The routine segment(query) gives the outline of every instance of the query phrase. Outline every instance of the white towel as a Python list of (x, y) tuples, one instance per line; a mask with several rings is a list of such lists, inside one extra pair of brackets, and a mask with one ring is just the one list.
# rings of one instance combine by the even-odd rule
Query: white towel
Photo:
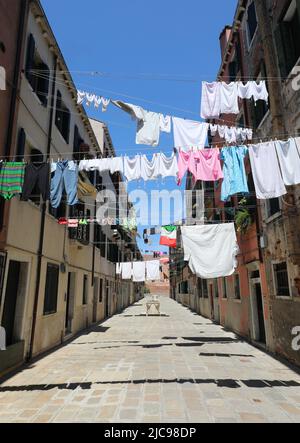
[(277, 198), (286, 194), (287, 192), (282, 178), (276, 153), (275, 143), (271, 142), (254, 145), (250, 145), (249, 150), (252, 172), (255, 185), (257, 198), (263, 200)]
[(228, 84), (222, 81), (220, 89), (221, 103), (221, 109), (220, 113), (223, 114), (239, 114), (238, 95), (238, 84), (237, 82), (233, 82), (229, 84)]
[(276, 141), (275, 144), (278, 156), (282, 174), (284, 182), (286, 186), (291, 186), (300, 184), (300, 158), (295, 139), (292, 138), (285, 142), (283, 141)]
[(174, 137), (174, 146), (177, 148), (181, 148), (188, 151), (193, 148), (200, 149), (204, 148), (207, 140), (209, 125), (208, 123), (204, 123), (173, 117)]
[(130, 280), (132, 277), (132, 264), (131, 262), (129, 263), (122, 263), (122, 279), (125, 280)]
[(117, 263), (116, 266), (116, 275), (121, 275), (122, 273), (122, 263)]
[(209, 83), (205, 82), (202, 82), (202, 89), (201, 112), (201, 116), (204, 120), (209, 119), (215, 119), (219, 118), (221, 109), (221, 103), (220, 88), (221, 84), (218, 82)]
[(123, 157), (115, 157), (110, 159), (110, 173), (113, 174), (117, 172), (124, 173), (124, 168)]
[(146, 263), (144, 262), (133, 262), (133, 282), (145, 282), (146, 276)]
[(189, 266), (192, 272), (200, 278), (205, 279), (212, 279), (229, 276), (234, 274), (237, 264), (238, 246), (234, 223), (229, 224), (209, 225), (185, 227), (181, 228), (184, 251), (184, 260), (189, 262)]
[(156, 260), (157, 261), (150, 261), (146, 262), (146, 268), (147, 276), (146, 281), (160, 281), (160, 262)]

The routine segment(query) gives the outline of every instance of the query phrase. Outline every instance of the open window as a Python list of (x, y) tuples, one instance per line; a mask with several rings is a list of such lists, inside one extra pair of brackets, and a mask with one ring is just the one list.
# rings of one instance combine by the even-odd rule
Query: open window
[(60, 91), (57, 91), (56, 109), (56, 113), (55, 122), (57, 128), (66, 142), (67, 143), (69, 143), (70, 131), (70, 126), (71, 116), (70, 112), (64, 103)]
[(44, 107), (47, 107), (48, 101), (50, 71), (46, 63), (44, 63), (39, 54), (36, 48), (34, 37), (30, 33), (28, 40), (27, 52), (26, 63), (26, 70), (25, 68), (26, 77), (34, 92), (37, 96)]
[(300, 3), (296, 0), (292, 0), (286, 12), (279, 22), (276, 30), (275, 31), (276, 44), (280, 70), (283, 78), (287, 77), (295, 66), (300, 58)]

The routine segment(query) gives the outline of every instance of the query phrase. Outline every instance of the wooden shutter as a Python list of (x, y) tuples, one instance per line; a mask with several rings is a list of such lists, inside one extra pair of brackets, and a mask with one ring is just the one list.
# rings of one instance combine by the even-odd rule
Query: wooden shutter
[(49, 315), (55, 313), (57, 310), (58, 285), (59, 279), (59, 267), (56, 265), (48, 264), (47, 268), (47, 272), (45, 290), (44, 311), (44, 315)]
[(33, 75), (31, 71), (33, 69), (34, 65), (35, 45), (35, 40), (32, 34), (30, 34), (28, 40), (27, 52), (26, 61), (26, 68), (25, 66), (26, 77), (31, 84)]

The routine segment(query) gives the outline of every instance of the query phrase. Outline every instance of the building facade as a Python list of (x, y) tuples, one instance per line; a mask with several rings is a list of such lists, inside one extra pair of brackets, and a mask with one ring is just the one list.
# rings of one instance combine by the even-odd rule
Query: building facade
[[(0, 372), (6, 371), (68, 340), (80, 331), (114, 314), (135, 301), (139, 294), (130, 281), (122, 286), (122, 296), (118, 295), (121, 287), (116, 278), (116, 264), (128, 250), (138, 255), (138, 251), (135, 236), (123, 231), (122, 227), (101, 226), (96, 222), (70, 229), (57, 222), (64, 217), (82, 220), (96, 220), (98, 205), (95, 195), (107, 187), (117, 193), (123, 178), (96, 173), (79, 173), (80, 183), (88, 184), (90, 191), (79, 195), (79, 205), (68, 206), (64, 194), (59, 208), (55, 210), (34, 191), (28, 202), (21, 201), (20, 197), (15, 197), (10, 204), (4, 248), (6, 261), (3, 271), (3, 285), (0, 303), (0, 321), (6, 332), (7, 350), (0, 353)], [(20, 87), (18, 106), (16, 110), (16, 134), (9, 157), (21, 161), (25, 159), (27, 163), (55, 162), (61, 159), (77, 162), (84, 158), (98, 158), (115, 155), (108, 129), (103, 123), (88, 119), (83, 107), (77, 104), (76, 88), (39, 1), (31, 1), (24, 32), (25, 49), (21, 58), (19, 71)], [(130, 236), (128, 248), (125, 241)]]
[[(257, 201), (249, 160), (246, 164), (250, 194), (244, 201), (242, 196), (237, 196), (224, 205), (220, 199), (221, 183), (205, 184), (205, 223), (217, 223), (227, 221), (234, 221), (240, 210), (247, 209), (250, 221), (247, 232), (237, 232), (240, 251), (238, 259), (239, 264), (235, 276), (217, 281), (202, 281), (193, 277), (183, 260), (182, 250), (171, 251), (171, 296), (205, 316), (246, 338), (299, 365), (300, 355), (292, 346), (294, 336), (293, 332), (300, 322), (299, 271), (300, 238), (299, 221), (299, 186), (290, 187), (285, 198), (263, 201)], [(222, 116), (222, 120), (214, 122), (231, 126), (245, 126), (254, 129), (254, 142), (282, 139), (299, 136), (300, 88), (299, 76), (300, 52), (300, 0), (286, 0), (279, 2), (260, 0), (239, 0), (232, 26), (226, 26), (220, 36), (222, 61), (218, 76), (219, 81), (257, 80), (266, 79), (270, 97), (269, 107), (263, 102), (254, 103), (244, 100), (238, 116)], [(221, 147), (225, 142), (215, 137), (212, 142)]]

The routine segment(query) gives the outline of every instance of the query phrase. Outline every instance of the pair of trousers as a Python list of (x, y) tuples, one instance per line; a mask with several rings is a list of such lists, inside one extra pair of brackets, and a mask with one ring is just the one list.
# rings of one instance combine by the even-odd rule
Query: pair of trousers
[(26, 168), (25, 173), (24, 185), (23, 186), (22, 201), (27, 201), (32, 195), (35, 191), (42, 195), (43, 201), (48, 201), (50, 197), (50, 167), (49, 163), (45, 163), (39, 164), (30, 163)]
[(67, 202), (69, 206), (73, 206), (78, 204), (77, 190), (78, 186), (78, 167), (74, 161), (69, 161), (67, 160), (52, 164), (51, 193), (51, 206), (55, 209), (59, 207), (61, 202), (64, 189), (67, 195)]

